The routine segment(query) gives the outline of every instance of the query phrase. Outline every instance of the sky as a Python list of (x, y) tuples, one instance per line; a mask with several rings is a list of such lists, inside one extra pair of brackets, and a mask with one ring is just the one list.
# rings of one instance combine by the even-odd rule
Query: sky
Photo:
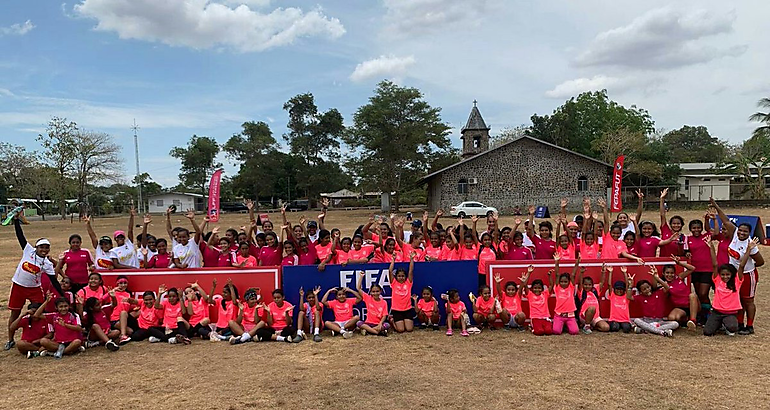
[[(764, 0), (727, 2), (713, 0), (649, 1), (396, 0), (82, 0), (73, 2), (6, 0), (0, 4), (0, 140), (37, 150), (41, 149), (35, 139), (52, 116), (66, 117), (82, 128), (110, 133), (121, 146), (127, 182), (135, 172), (132, 122), (139, 124), (140, 169), (165, 187), (178, 183), (179, 161), (167, 155), (174, 146), (184, 146), (193, 134), (211, 136), (221, 143), (240, 131), (243, 121), (266, 121), (282, 146), (288, 118), (282, 104), (297, 93), (312, 92), (320, 109), (338, 108), (350, 126), (355, 109), (365, 104), (379, 81), (389, 78), (401, 85), (420, 88), (431, 105), (442, 108), (442, 119), (452, 127), (452, 143), (460, 147), (459, 133), (475, 100), (493, 135), (508, 127), (530, 123), (531, 114), (547, 114), (580, 92), (607, 88), (610, 98), (626, 106), (635, 105), (649, 110), (658, 128), (670, 130), (686, 125), (704, 125), (717, 137), (736, 144), (748, 138), (755, 125), (748, 121), (761, 97), (770, 97), (770, 39), (765, 30), (770, 3)], [(238, 168), (222, 154), (226, 174), (234, 175)]]

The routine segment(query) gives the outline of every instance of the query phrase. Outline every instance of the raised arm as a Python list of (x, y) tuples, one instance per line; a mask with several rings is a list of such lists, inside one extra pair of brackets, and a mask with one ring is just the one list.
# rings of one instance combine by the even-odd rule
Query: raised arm
[[(608, 282), (606, 277), (607, 275), (607, 267), (605, 263), (603, 263), (601, 267), (600, 281), (599, 285), (599, 289), (600, 293), (604, 287), (604, 284)], [(583, 271), (581, 270), (581, 282), (579, 283), (582, 283), (582, 278), (583, 274), (582, 273)]]
[(370, 214), (367, 222), (364, 226), (362, 230), (362, 234), (365, 240), (366, 239), (371, 239), (372, 235), (370, 230), (375, 221), (374, 214)]
[(17, 239), (22, 250), (26, 248), (26, 246), (28, 243), (26, 239), (21, 226), (21, 222), (18, 216), (19, 215), (15, 216), (13, 220), (14, 222), (14, 226)]
[(675, 263), (675, 264), (684, 268), (683, 272), (681, 272), (678, 276), (682, 279), (683, 279), (693, 273), (695, 269), (696, 268), (692, 265), (683, 260), (681, 260), (679, 256), (673, 255), (672, 254), (671, 258)]
[(527, 236), (532, 240), (534, 240), (535, 236), (534, 229), (534, 219), (535, 207), (531, 204), (528, 209), (528, 218), (529, 224), (525, 225), (525, 231)]
[[(534, 270), (534, 266), (533, 265), (529, 265), (526, 273), (522, 275), (519, 279), (520, 279), (519, 293), (522, 297), (523, 296), (527, 293), (528, 289), (528, 284), (531, 274)], [(550, 271), (549, 274), (550, 276)]]
[(128, 225), (127, 233), (129, 240), (133, 240), (135, 239), (134, 234), (134, 222), (136, 214), (136, 209), (132, 206), (129, 211), (130, 213)]
[(328, 302), (328, 297), (332, 290), (334, 290), (334, 288), (329, 288), (324, 294), (324, 295), (321, 300), (321, 304), (325, 305), (327, 308), (329, 307)]
[(396, 257), (395, 252), (391, 260), (388, 271), (389, 283), (393, 283), (395, 281), (394, 272), (394, 267), (396, 259)]
[(748, 244), (747, 250), (741, 258), (737, 272), (737, 277), (740, 282), (744, 279), (744, 272), (745, 266), (751, 256), (751, 252), (758, 247), (758, 243), (756, 238), (750, 240)]
[(728, 239), (734, 235), (736, 228), (735, 224), (732, 223), (724, 212), (721, 208), (712, 197), (709, 199), (712, 207), (716, 210), (719, 217), (722, 222), (722, 224), (725, 228), (728, 235)]
[(438, 230), (438, 221), (441, 216), (443, 216), (444, 213), (442, 209), (439, 209), (436, 214), (431, 224), (431, 229), (434, 231)]
[(326, 218), (329, 203), (329, 199), (327, 198), (323, 198), (322, 201), (322, 210), (321, 214), (318, 215), (318, 226), (320, 230), (326, 229), (325, 226), (325, 216)]
[(171, 216), (172, 208), (173, 207), (169, 206), (166, 211), (166, 222), (165, 220), (167, 233), (169, 237), (169, 240), (173, 243), (174, 239), (173, 232), (172, 224), (171, 223)]
[(356, 288), (360, 294), (361, 294), (365, 293), (362, 288), (361, 285), (362, 285), (362, 281), (365, 275), (366, 275), (365, 271), (361, 270), (358, 275), (357, 277), (356, 284)]
[(659, 199), (660, 227), (661, 225), (661, 227), (666, 224), (666, 217), (665, 202), (666, 196), (668, 192), (668, 188), (665, 188), (665, 189), (661, 191)]
[(409, 282), (413, 282), (414, 264), (414, 262), (415, 252), (411, 252), (409, 256), (410, 260), (410, 262), (408, 272), (408, 280)]
[(84, 215), (83, 220), (86, 224), (86, 226), (87, 232), (91, 240), (92, 246), (94, 249), (98, 247), (98, 239), (95, 233), (91, 224), (91, 217), (89, 216), (85, 216)]
[[(644, 202), (644, 195), (641, 190), (636, 190), (636, 194), (638, 198), (638, 204), (636, 214), (636, 221), (641, 221), (642, 216), (643, 212)], [(634, 232), (639, 232), (638, 230)]]
[(140, 244), (141, 248), (147, 248), (148, 243), (147, 232), (148, 225), (151, 223), (151, 217), (149, 213), (144, 215), (143, 219), (142, 238), (141, 242)]
[(577, 272), (580, 268), (579, 266), (580, 260), (581, 260), (579, 255), (577, 255), (571, 275), (570, 279), (572, 284), (574, 284), (581, 283), (584, 269), (581, 270), (581, 276), (580, 281), (577, 282), (575, 281)]
[(657, 272), (657, 270), (654, 266), (650, 266), (650, 274), (653, 278), (656, 283), (661, 287), (664, 292), (669, 292), (670, 288), (669, 284), (660, 278), (660, 277)]
[(478, 242), (477, 224), (479, 219), (478, 216), (474, 215), (471, 217), (472, 223), (471, 234), (474, 245), (478, 245), (479, 241)]
[(195, 244), (199, 244), (201, 239), (202, 233), (200, 226), (199, 226), (195, 220), (195, 214), (194, 210), (190, 209), (185, 216), (189, 219), (195, 231), (194, 242)]
[(609, 215), (606, 201), (604, 198), (600, 198), (597, 202), (602, 211), (604, 225), (603, 234), (608, 233), (610, 228)]
[[(629, 300), (634, 300), (633, 293), (633, 276), (629, 275), (626, 267), (621, 265), (620, 269), (624, 277), (624, 281), (626, 282), (626, 298)], [(613, 270), (610, 266), (610, 272)]]

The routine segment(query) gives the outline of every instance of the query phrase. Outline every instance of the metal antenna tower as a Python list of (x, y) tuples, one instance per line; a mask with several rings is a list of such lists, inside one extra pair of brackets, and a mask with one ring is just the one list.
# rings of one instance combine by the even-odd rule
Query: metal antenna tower
[(140, 173), (139, 152), (138, 147), (138, 138), (137, 131), (141, 128), (136, 124), (136, 120), (134, 118), (133, 124), (131, 128), (133, 130), (134, 134), (135, 155), (136, 161), (136, 175), (138, 183), (138, 200), (139, 204), (138, 208), (140, 216), (143, 213), (142, 187), (141, 179), (139, 179)]

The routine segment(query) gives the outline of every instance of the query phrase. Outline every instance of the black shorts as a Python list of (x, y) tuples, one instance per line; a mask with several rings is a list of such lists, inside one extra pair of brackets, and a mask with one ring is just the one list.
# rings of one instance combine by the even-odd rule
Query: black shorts
[(693, 272), (691, 275), (693, 284), (694, 283), (703, 283), (708, 284), (713, 287), (714, 285), (712, 276), (713, 272)]
[(415, 316), (415, 311), (413, 308), (409, 308), (411, 309), (405, 311), (391, 310), (391, 314), (393, 318), (393, 321), (396, 322), (407, 320), (413, 320)]

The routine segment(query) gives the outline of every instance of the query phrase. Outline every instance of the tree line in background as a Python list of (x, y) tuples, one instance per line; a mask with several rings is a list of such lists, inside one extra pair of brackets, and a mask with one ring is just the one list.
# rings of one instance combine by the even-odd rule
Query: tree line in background
[[(267, 123), (250, 121), (242, 124), (242, 129), (220, 145), (213, 137), (193, 135), (186, 146), (173, 148), (169, 154), (181, 161), (180, 184), (167, 190), (185, 190), (206, 194), (208, 180), (215, 169), (223, 165), (215, 160), (220, 152), (239, 167), (237, 174), (225, 177), (221, 192), (224, 202), (248, 197), (276, 207), (278, 200), (305, 198), (315, 199), (323, 192), (332, 192), (345, 188), (358, 192), (394, 192), (393, 205), (424, 203), (426, 194), (417, 181), (427, 174), (459, 161), (459, 150), (452, 147), (449, 137), (451, 127), (441, 120), (441, 108), (429, 106), (418, 89), (383, 81), (376, 88), (372, 97), (353, 114), (353, 124), (346, 127), (339, 111), (333, 108), (323, 112), (319, 110), (311, 93), (298, 94), (282, 106), (288, 115), (287, 132), (282, 138), (288, 145), (288, 152), (283, 152)], [(670, 131), (656, 130), (654, 121), (648, 111), (635, 106), (625, 107), (609, 99), (606, 90), (583, 93), (567, 101), (548, 115), (532, 115), (531, 124), (505, 129), (491, 140), (493, 148), (526, 134), (611, 164), (620, 153), (626, 155), (626, 183), (634, 186), (675, 185), (682, 170), (675, 164), (687, 162), (714, 162), (720, 172), (738, 174), (750, 185), (754, 198), (766, 199), (765, 178), (770, 156), (770, 112), (757, 112), (749, 119), (760, 123), (750, 138), (740, 145), (731, 145), (710, 134), (705, 126), (686, 126)], [(0, 142), (0, 200), (10, 197), (49, 199), (58, 204), (62, 216), (65, 211), (64, 198), (73, 198), (99, 213), (123, 212), (135, 199), (139, 185), (146, 196), (164, 191), (146, 172), (136, 177), (129, 183), (122, 181), (120, 151), (109, 134), (82, 130), (73, 122), (54, 116), (38, 139), (43, 152), (29, 152), (22, 147)], [(770, 98), (759, 101), (759, 109), (770, 109)]]

